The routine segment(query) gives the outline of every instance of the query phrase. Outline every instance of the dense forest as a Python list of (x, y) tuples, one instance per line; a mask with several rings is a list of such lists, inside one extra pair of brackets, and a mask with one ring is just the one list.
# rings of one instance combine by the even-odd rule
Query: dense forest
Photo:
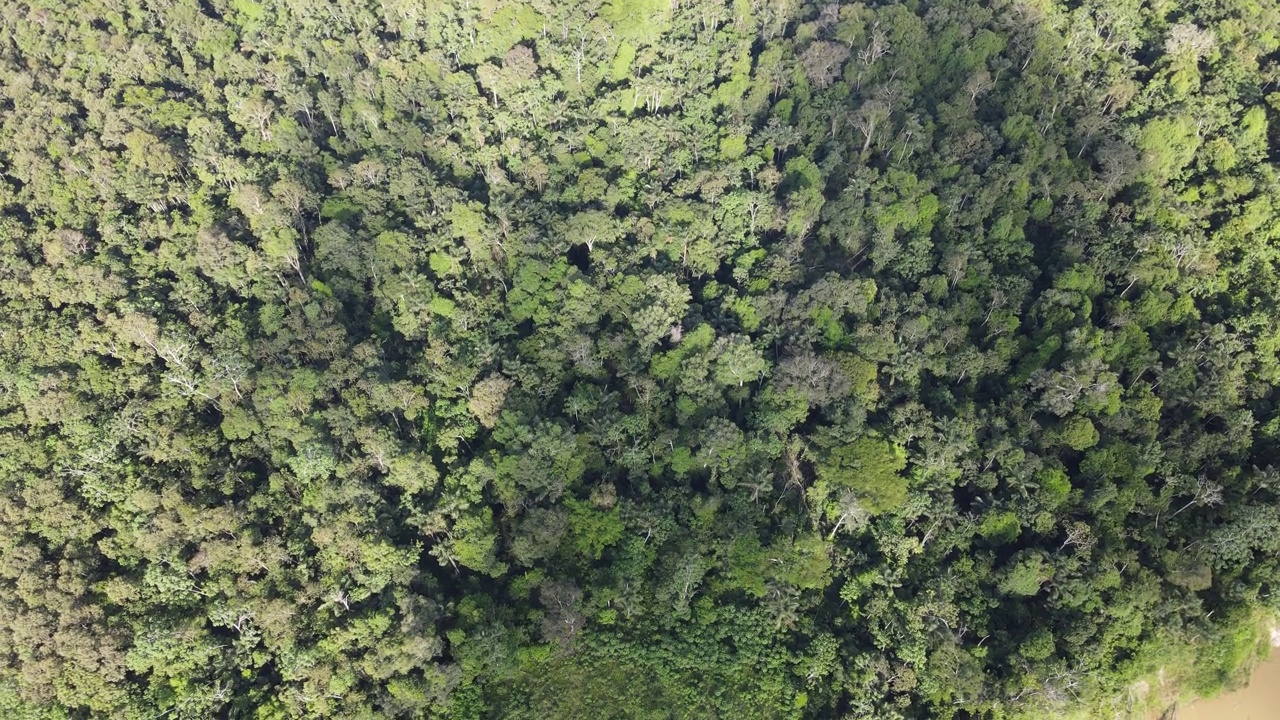
[(1270, 0), (869, 0), (12, 0), (0, 4), (0, 716), (7, 718), (639, 718), (957, 718), (1139, 717), (1234, 683), (1280, 601), (1280, 106), (1280, 9)]

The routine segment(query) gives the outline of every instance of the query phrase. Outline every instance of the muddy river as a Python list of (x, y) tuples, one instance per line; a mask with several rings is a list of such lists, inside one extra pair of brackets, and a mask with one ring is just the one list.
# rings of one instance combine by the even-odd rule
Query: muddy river
[(1227, 693), (1210, 700), (1201, 700), (1181, 708), (1176, 715), (1176, 720), (1280, 720), (1280, 649), (1273, 649), (1268, 661), (1258, 666), (1252, 676), (1248, 686), (1235, 692)]

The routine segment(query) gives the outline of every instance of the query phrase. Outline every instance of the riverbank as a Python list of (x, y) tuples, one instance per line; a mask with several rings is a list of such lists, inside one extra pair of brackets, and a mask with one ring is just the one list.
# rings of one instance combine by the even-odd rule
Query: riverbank
[(1196, 701), (1175, 710), (1165, 716), (1167, 720), (1280, 720), (1280, 648), (1280, 629), (1272, 631), (1272, 652), (1267, 660), (1258, 664), (1251, 674), (1248, 685), (1235, 691), (1226, 693), (1214, 698)]

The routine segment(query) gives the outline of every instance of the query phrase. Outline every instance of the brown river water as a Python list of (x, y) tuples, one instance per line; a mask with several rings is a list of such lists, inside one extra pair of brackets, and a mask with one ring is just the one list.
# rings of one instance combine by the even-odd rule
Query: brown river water
[(1255, 669), (1247, 686), (1234, 692), (1226, 693), (1213, 699), (1197, 701), (1181, 708), (1172, 717), (1178, 720), (1280, 720), (1280, 648), (1272, 650), (1270, 658)]

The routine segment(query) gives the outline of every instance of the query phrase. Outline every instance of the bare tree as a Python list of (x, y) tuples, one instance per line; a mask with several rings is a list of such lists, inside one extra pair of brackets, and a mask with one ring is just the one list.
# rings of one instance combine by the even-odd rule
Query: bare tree
[(852, 490), (845, 489), (838, 496), (834, 507), (836, 516), (836, 522), (832, 529), (828, 539), (833, 539), (839, 531), (843, 528), (850, 532), (855, 532), (863, 527), (870, 518), (870, 513), (862, 505)]
[(1194, 505), (1204, 507), (1216, 506), (1222, 502), (1223, 494), (1223, 486), (1201, 475), (1196, 481), (1192, 498), (1180, 508), (1168, 516), (1171, 519)]
[(1101, 167), (1099, 177), (1103, 184), (1103, 190), (1099, 196), (1099, 202), (1121, 187), (1129, 183), (1136, 175), (1141, 163), (1141, 159), (1137, 151), (1126, 143), (1119, 141), (1110, 141), (1102, 145), (1097, 153)]
[(566, 648), (570, 646), (577, 635), (585, 624), (585, 618), (581, 610), (582, 591), (571, 581), (547, 580), (540, 587), (539, 596), (545, 612), (542, 622), (542, 631), (544, 638), (555, 642)]
[(864, 138), (864, 142), (861, 149), (861, 153), (865, 154), (869, 149), (875, 137), (878, 129), (888, 122), (891, 110), (888, 103), (878, 98), (864, 103), (855, 114), (853, 122), (854, 127), (860, 131)]
[(984, 67), (971, 75), (964, 87), (965, 92), (969, 94), (969, 103), (971, 108), (975, 107), (978, 98), (994, 88), (995, 83), (989, 71)]
[(840, 73), (844, 63), (850, 55), (850, 51), (846, 46), (835, 43), (823, 41), (819, 41), (810, 44), (800, 57), (800, 63), (809, 79), (817, 88), (827, 88)]
[(864, 66), (869, 67), (882, 57), (891, 53), (891, 45), (888, 41), (885, 32), (877, 27), (872, 30), (871, 37), (866, 47), (859, 51), (858, 55), (858, 59)]

